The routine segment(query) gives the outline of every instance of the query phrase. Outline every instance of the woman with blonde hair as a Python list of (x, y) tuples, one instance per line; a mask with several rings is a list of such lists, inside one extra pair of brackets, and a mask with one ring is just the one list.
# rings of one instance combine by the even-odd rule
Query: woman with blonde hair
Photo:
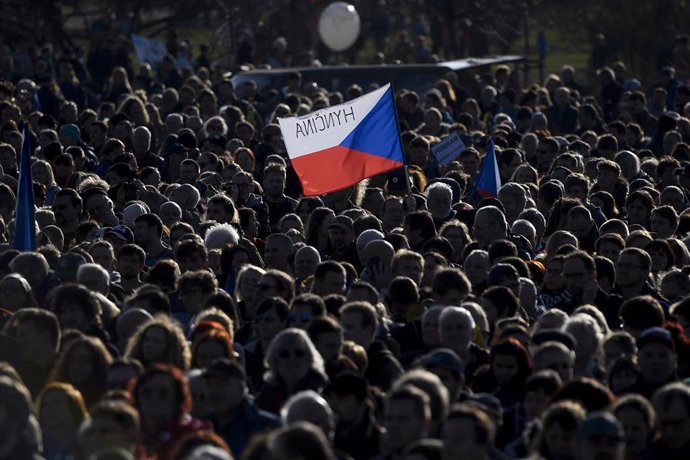
[(127, 346), (125, 357), (136, 359), (146, 367), (156, 363), (172, 365), (185, 372), (190, 369), (191, 357), (190, 349), (182, 328), (168, 317), (160, 315), (142, 326), (132, 337)]
[(238, 309), (244, 323), (248, 322), (253, 320), (256, 314), (256, 308), (258, 304), (258, 283), (260, 278), (265, 274), (265, 270), (254, 265), (248, 264), (241, 268), (237, 276), (235, 285), (234, 296), (237, 302)]
[(50, 163), (44, 160), (35, 160), (31, 167), (32, 180), (45, 186), (46, 191), (45, 196), (45, 206), (51, 206), (55, 196), (61, 189), (57, 184), (54, 177), (54, 173)]
[(313, 344), (306, 332), (300, 329), (288, 328), (278, 333), (271, 342), (266, 352), (264, 363), (266, 370), (264, 377), (264, 385), (257, 398), (257, 404), (263, 409), (277, 414), (289, 398), (298, 392), (306, 390), (313, 390), (319, 392), (328, 384), (328, 378), (325, 372), (323, 359)]
[(139, 97), (135, 95), (131, 95), (126, 97), (119, 107), (118, 113), (126, 114), (135, 126), (144, 126), (148, 127), (150, 124), (150, 117), (144, 101)]
[(70, 384), (59, 382), (52, 382), (45, 387), (38, 397), (36, 405), (36, 411), (43, 437), (43, 455), (47, 460), (60, 459), (71, 459), (76, 458), (78, 451), (77, 438), (79, 427), (88, 414), (84, 401), (80, 392)]
[(105, 100), (117, 103), (120, 97), (125, 94), (133, 94), (133, 92), (126, 69), (123, 67), (119, 66), (114, 68), (109, 79), (105, 93), (106, 95)]
[(100, 340), (89, 336), (82, 336), (70, 342), (66, 349), (61, 352), (52, 374), (52, 381), (68, 383), (76, 388), (81, 394), (87, 407), (92, 407), (99, 402), (107, 390), (108, 372), (108, 367), (113, 361), (111, 355)]

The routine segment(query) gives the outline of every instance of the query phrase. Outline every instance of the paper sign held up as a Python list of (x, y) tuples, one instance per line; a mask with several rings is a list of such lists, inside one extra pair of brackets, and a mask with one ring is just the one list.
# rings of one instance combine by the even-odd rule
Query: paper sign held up
[(432, 147), (432, 153), (438, 161), (440, 165), (444, 166), (446, 165), (455, 159), (467, 148), (456, 130), (441, 140), (441, 142)]

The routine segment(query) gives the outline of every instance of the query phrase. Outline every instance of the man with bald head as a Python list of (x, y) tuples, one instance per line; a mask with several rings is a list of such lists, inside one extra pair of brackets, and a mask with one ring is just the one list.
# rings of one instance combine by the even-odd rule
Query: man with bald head
[(487, 281), (491, 267), (490, 259), (487, 251), (479, 249), (475, 249), (465, 258), (463, 266), (465, 273), (473, 288), (473, 293), (480, 295), (487, 286)]
[(392, 278), (391, 268), (395, 251), (392, 244), (385, 240), (382, 239), (370, 241), (366, 246), (364, 250), (364, 259), (365, 267), (361, 274), (360, 279), (371, 283), (379, 290), (387, 288), (389, 283)]
[(311, 246), (303, 246), (296, 251), (294, 261), (294, 273), (296, 280), (302, 280), (314, 274), (318, 265), (321, 261), (321, 257), (317, 249)]
[(498, 207), (490, 205), (478, 209), (475, 215), (472, 231), (473, 236), (480, 249), (488, 250), (490, 244), (497, 240), (507, 238), (507, 222), (504, 214)]
[(319, 394), (312, 390), (305, 390), (294, 395), (286, 402), (281, 411), (281, 420), (284, 427), (301, 421), (308, 422), (321, 429), (332, 446), (335, 438), (335, 429), (336, 425), (334, 412), (326, 400)]
[(369, 242), (376, 240), (384, 240), (384, 235), (380, 231), (373, 229), (367, 229), (362, 232), (357, 238), (355, 244), (359, 259), (359, 260), (362, 265), (366, 264), (364, 253), (365, 248)]
[(286, 273), (291, 273), (291, 266), (293, 261), (294, 251), (294, 247), (291, 239), (286, 235), (282, 233), (273, 233), (267, 238), (264, 250), (264, 259), (267, 268), (280, 270)]
[(160, 206), (159, 211), (159, 216), (164, 225), (169, 229), (173, 226), (181, 221), (182, 217), (182, 210), (180, 206), (176, 203), (172, 201), (167, 201)]
[(141, 325), (149, 321), (153, 320), (153, 316), (147, 311), (141, 308), (129, 308), (121, 313), (116, 320), (116, 328), (118, 340), (116, 345), (119, 350), (124, 353), (130, 338), (134, 335)]

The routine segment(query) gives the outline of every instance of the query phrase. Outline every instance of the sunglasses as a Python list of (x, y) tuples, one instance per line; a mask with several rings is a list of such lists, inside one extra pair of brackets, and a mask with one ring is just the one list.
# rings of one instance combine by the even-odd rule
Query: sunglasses
[(285, 360), (289, 359), (291, 356), (295, 358), (304, 358), (307, 354), (306, 350), (297, 348), (299, 349), (289, 350), (281, 350), (278, 354), (277, 356), (282, 359)]
[(290, 313), (287, 318), (289, 323), (290, 322), (297, 322), (295, 321), (304, 322), (309, 322), (311, 319), (311, 315), (308, 313), (304, 313), (299, 315), (292, 313)]

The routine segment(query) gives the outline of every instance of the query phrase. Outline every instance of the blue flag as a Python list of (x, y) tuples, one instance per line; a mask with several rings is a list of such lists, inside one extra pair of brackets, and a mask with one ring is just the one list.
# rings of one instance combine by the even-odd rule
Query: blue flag
[(490, 139), (488, 145), (486, 154), (480, 171), (475, 182), (475, 186), (470, 198), (470, 203), (476, 206), (483, 198), (496, 197), (501, 186), (501, 181), (496, 158), (493, 138)]
[(20, 251), (32, 251), (36, 250), (36, 231), (35, 214), (34, 195), (31, 170), (31, 156), (30, 137), (27, 122), (24, 127), (22, 150), (20, 160), (19, 176), (15, 216), (14, 248)]

